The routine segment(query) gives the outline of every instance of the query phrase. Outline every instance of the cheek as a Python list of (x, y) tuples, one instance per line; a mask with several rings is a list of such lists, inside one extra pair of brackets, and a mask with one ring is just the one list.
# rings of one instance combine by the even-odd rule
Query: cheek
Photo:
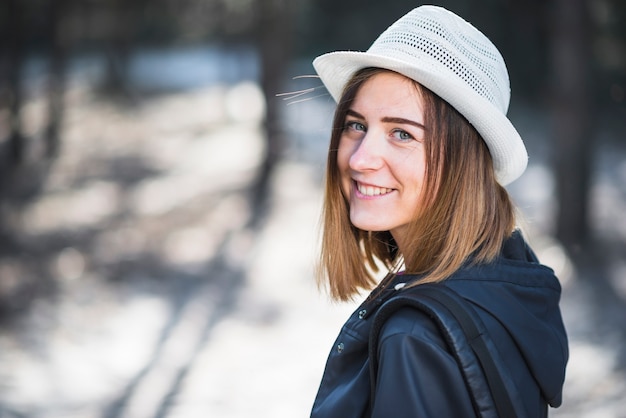
[(395, 174), (398, 179), (400, 179), (406, 188), (407, 198), (415, 204), (419, 204), (423, 199), (423, 192), (426, 172), (425, 167), (425, 162), (422, 152), (416, 155), (412, 155), (412, 158), (406, 158), (403, 160), (398, 160), (396, 167)]
[(415, 198), (417, 202), (418, 207), (422, 205), (425, 199), (424, 192), (426, 177), (426, 171), (424, 161), (420, 161), (414, 176), (415, 194)]
[(345, 141), (340, 140), (337, 153), (337, 165), (340, 177), (341, 185), (343, 193), (347, 196), (349, 196), (350, 186), (351, 184), (349, 163), (351, 155), (351, 150), (346, 146)]

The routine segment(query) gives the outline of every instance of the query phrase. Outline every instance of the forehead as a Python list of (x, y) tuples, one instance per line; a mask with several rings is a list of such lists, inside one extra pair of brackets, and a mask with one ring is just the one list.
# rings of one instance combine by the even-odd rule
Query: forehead
[(385, 71), (374, 75), (364, 82), (356, 93), (352, 108), (360, 112), (363, 111), (382, 113), (392, 112), (396, 116), (414, 116), (417, 114), (422, 115), (424, 109), (420, 86), (411, 79), (395, 72)]

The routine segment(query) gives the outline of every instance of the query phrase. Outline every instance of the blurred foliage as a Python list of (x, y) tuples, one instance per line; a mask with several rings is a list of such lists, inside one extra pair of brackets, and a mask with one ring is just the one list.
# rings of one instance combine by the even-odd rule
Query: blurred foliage
[[(273, 0), (65, 0), (66, 12), (63, 18), (63, 27), (74, 49), (98, 49), (111, 40), (111, 36), (125, 36), (136, 44), (151, 45), (197, 42), (254, 42), (257, 34), (256, 28), (259, 6)], [(558, 16), (553, 16), (553, 1), (533, 0), (440, 0), (438, 4), (458, 13), (487, 34), (501, 50), (508, 64), (513, 84), (518, 91), (540, 100), (548, 88), (549, 79), (546, 73), (548, 59), (547, 40), (550, 27)], [(391, 0), (365, 3), (357, 0), (296, 0), (291, 6), (294, 10), (292, 30), (296, 54), (302, 57), (314, 56), (327, 51), (342, 49), (365, 50), (377, 35), (392, 22), (420, 3), (404, 0)], [(593, 24), (589, 35), (593, 46), (597, 96), (601, 102), (623, 104), (626, 80), (626, 2), (619, 0), (586, 0)], [(31, 0), (18, 0), (23, 16), (23, 24), (27, 31), (25, 46), (30, 49), (43, 49), (46, 45), (46, 18), (51, 4), (59, 1)], [(6, 27), (7, 5), (17, 0), (6, 0), (0, 10), (0, 25)]]
[[(550, 29), (557, 17), (553, 1), (535, 0), (442, 0), (435, 3), (461, 15), (486, 34), (500, 49), (508, 66), (515, 95), (521, 94), (532, 100), (543, 100), (550, 89), (548, 40)], [(314, 55), (333, 50), (365, 50), (379, 33), (418, 3), (404, 0), (390, 0), (365, 4), (357, 0), (345, 0), (340, 2), (331, 0), (319, 0), (314, 2), (310, 1), (300, 13), (297, 36), (300, 52), (305, 55)], [(626, 103), (624, 96), (626, 88), (626, 2), (619, 0), (587, 0), (592, 26), (588, 35), (592, 44), (594, 61), (596, 95), (599, 103), (624, 107)]]

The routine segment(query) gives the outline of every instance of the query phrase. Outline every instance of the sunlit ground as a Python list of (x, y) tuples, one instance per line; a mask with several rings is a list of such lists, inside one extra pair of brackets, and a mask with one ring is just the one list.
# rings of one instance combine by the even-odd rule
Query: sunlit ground
[[(241, 83), (161, 96), (134, 106), (117, 107), (78, 87), (71, 89), (63, 151), (37, 197), (22, 208), (14, 228), (22, 233), (15, 245), (24, 251), (12, 258), (0, 258), (3, 295), (20, 286), (22, 281), (40, 280), (57, 284), (52, 296), (38, 296), (27, 313), (0, 334), (0, 415), (31, 417), (233, 417), (294, 418), (308, 415), (328, 352), (340, 327), (355, 304), (335, 305), (316, 289), (313, 278), (325, 143), (332, 108), (328, 97), (284, 107), (289, 118), (287, 159), (278, 168), (273, 182), (270, 213), (259, 231), (246, 227), (253, 214), (244, 193), (254, 175), (263, 147), (260, 124), (264, 114), (263, 98), (256, 84)], [(554, 417), (626, 418), (626, 378), (618, 366), (625, 347), (618, 334), (596, 332), (590, 297), (580, 286), (570, 261), (559, 246), (546, 236), (553, 214), (553, 187), (550, 174), (541, 159), (510, 189), (524, 212), (528, 231), (541, 259), (556, 270), (564, 284), (563, 309), (571, 340), (571, 356), (563, 408), (551, 412)], [(612, 176), (595, 190), (604, 227), (624, 239), (624, 223), (615, 222), (624, 206), (624, 189)], [(617, 261), (612, 267), (615, 278), (625, 275), (626, 263)], [(34, 101), (28, 121), (34, 132), (39, 123)]]

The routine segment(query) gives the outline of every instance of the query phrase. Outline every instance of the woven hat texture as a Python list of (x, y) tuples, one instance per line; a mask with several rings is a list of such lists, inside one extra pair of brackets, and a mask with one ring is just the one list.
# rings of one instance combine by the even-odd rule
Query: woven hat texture
[(314, 67), (330, 94), (336, 101), (340, 100), (345, 85), (358, 70), (368, 67), (378, 67), (398, 72), (418, 82), (438, 95), (458, 110), (476, 129), (487, 144), (493, 160), (496, 177), (503, 186), (518, 178), (526, 168), (528, 157), (524, 144), (519, 134), (506, 115), (510, 99), (510, 86), (508, 74), (503, 58), (492, 42), (472, 25), (448, 10), (435, 6), (421, 6), (411, 11), (394, 23), (378, 37), (366, 52), (347, 51), (333, 52), (319, 56), (313, 62)]

